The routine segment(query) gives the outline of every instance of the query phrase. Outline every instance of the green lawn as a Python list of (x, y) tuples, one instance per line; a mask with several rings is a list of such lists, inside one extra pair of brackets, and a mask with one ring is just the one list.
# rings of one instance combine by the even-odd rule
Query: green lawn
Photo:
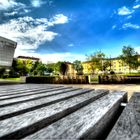
[(0, 78), (0, 80), (4, 80), (3, 81), (7, 80), (16, 81), (20, 81), (20, 78), (3, 78), (5, 79)]

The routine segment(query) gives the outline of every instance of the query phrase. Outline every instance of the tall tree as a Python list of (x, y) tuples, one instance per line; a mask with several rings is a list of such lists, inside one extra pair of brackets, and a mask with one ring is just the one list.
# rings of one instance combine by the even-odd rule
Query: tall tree
[(88, 61), (92, 62), (91, 71), (92, 69), (93, 73), (97, 70), (104, 71), (108, 68), (106, 67), (109, 67), (109, 63), (106, 59), (105, 61), (105, 54), (103, 52), (99, 51), (97, 52), (96, 52), (93, 54), (89, 56), (87, 56)]
[(76, 59), (73, 63), (73, 67), (77, 72), (77, 74), (83, 74), (83, 67), (81, 61), (77, 60)]
[(55, 67), (55, 71), (58, 71), (60, 74), (65, 75), (66, 75), (67, 69), (68, 71), (68, 66), (66, 62), (60, 62), (60, 61), (56, 63)]
[(37, 74), (41, 76), (41, 75), (45, 75), (44, 74), (47, 70), (47, 69), (46, 65), (40, 62), (39, 63), (36, 69), (37, 73)]
[(129, 71), (130, 73), (132, 69), (137, 69), (140, 64), (140, 62), (138, 60), (138, 53), (134, 50), (135, 49), (130, 46), (123, 46), (122, 53), (122, 55), (120, 55), (120, 58), (123, 62), (129, 66)]
[(0, 76), (1, 78), (4, 74), (6, 70), (5, 68), (0, 68)]

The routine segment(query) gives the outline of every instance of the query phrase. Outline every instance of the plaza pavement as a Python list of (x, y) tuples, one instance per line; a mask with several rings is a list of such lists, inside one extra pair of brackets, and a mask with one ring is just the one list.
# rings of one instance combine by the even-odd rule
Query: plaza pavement
[[(66, 84), (63, 86), (68, 86), (77, 87), (86, 88), (101, 89), (107, 89), (112, 91), (115, 90), (127, 91), (128, 93), (128, 100), (129, 100), (133, 93), (136, 92), (140, 92), (140, 84), (107, 84), (109, 85), (105, 84)], [(8, 85), (13, 84), (23, 84), (26, 82), (12, 81), (9, 80), (5, 81), (0, 80), (0, 85), (4, 85), (4, 84), (6, 85), (10, 84)]]
[(133, 93), (136, 92), (140, 92), (140, 84), (107, 84), (109, 85), (101, 84), (84, 84), (86, 85), (82, 84), (81, 85), (79, 84), (75, 84), (77, 85), (71, 84), (67, 86), (79, 87), (84, 88), (86, 88), (102, 89), (107, 89), (113, 91), (111, 90), (116, 90), (127, 91), (128, 93), (128, 100), (129, 100)]

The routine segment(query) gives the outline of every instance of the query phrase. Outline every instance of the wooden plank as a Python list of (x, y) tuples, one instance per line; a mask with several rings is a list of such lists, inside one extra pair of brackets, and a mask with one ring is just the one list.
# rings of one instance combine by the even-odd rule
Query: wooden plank
[[(69, 87), (62, 87), (64, 88), (59, 88), (55, 89), (57, 88), (53, 89), (54, 88), (47, 90), (38, 92), (34, 92), (30, 94), (30, 93), (25, 96), (20, 97), (16, 97), (9, 99), (5, 99), (0, 101), (0, 108), (2, 107), (9, 106), (20, 103), (25, 103), (25, 102), (34, 100), (43, 98), (51, 96), (58, 94), (60, 94), (64, 93), (65, 88), (66, 89), (69, 89)], [(71, 89), (70, 87), (70, 91), (73, 91), (78, 89), (80, 88), (75, 88)]]
[[(32, 90), (31, 88), (29, 89), (23, 89), (13, 90), (15, 91), (11, 90), (5, 91), (4, 92), (0, 91), (0, 97), (1, 99), (7, 97), (6, 96), (8, 97), (10, 95), (11, 98), (12, 96), (11, 95), (17, 96), (15, 95), (21, 95), (23, 93), (24, 94), (25, 93), (37, 91), (49, 89), (53, 89), (51, 88), (55, 89), (56, 88), (60, 88), (63, 86), (58, 87), (60, 86), (56, 87), (51, 87), (47, 86), (49, 87), (32, 87)], [(5, 97), (4, 97), (4, 96), (5, 96)]]
[(7, 89), (15, 90), (21, 88), (19, 89), (26, 88), (30, 88), (39, 86), (40, 85), (27, 84), (17, 84), (13, 85), (3, 85), (5, 86), (0, 85), (0, 91), (6, 90), (7, 92)]
[(109, 124), (110, 120), (115, 112), (116, 112), (124, 98), (126, 94), (126, 92), (115, 92), (117, 93), (112, 93), (105, 96), (86, 106), (67, 116), (59, 120), (35, 133), (25, 138), (26, 139), (72, 139), (105, 139), (102, 137), (102, 133), (108, 124)]
[[(35, 86), (25, 87), (27, 86), (19, 87), (18, 89), (18, 87), (14, 89), (7, 88), (2, 90), (1, 88), (0, 91), (0, 96), (7, 95), (9, 95), (7, 94), (12, 92), (13, 93), (21, 93), (27, 90), (35, 90), (39, 89), (52, 88), (52, 86), (48, 86), (50, 85), (46, 86)], [(53, 88), (62, 87), (64, 86), (53, 86)], [(5, 95), (5, 93), (6, 93), (6, 94)]]
[(122, 113), (112, 130), (107, 138), (107, 140), (140, 140), (140, 93), (136, 92), (131, 98), (129, 102), (125, 108)]
[(90, 91), (86, 91), (85, 94), (82, 94), (66, 100), (44, 107), (37, 109), (33, 111), (29, 112), (1, 121), (0, 130), (0, 138), (3, 139), (11, 138), (14, 139), (18, 139), (28, 135), (36, 131), (65, 116), (88, 104), (101, 97), (108, 93), (108, 91), (106, 90), (93, 91), (89, 90)]
[(17, 85), (6, 85), (4, 86), (0, 85), (0, 91), (1, 91), (5, 92), (3, 91), (7, 92), (9, 90), (14, 90), (12, 91), (18, 90), (27, 89), (31, 89), (41, 87), (49, 87), (47, 86), (52, 87), (61, 86), (59, 85), (55, 85), (45, 84), (47, 85), (43, 84), (19, 84)]
[(90, 91), (86, 89), (86, 90), (81, 89), (81, 90), (78, 88), (66, 88), (59, 91), (57, 91), (51, 92), (51, 94), (52, 96), (43, 97), (43, 98), (31, 101), (27, 101), (25, 104), (25, 102), (16, 104), (14, 105), (12, 105), (0, 108), (0, 120), (1, 120), (14, 116), (25, 113), (26, 112), (34, 110), (38, 108), (40, 108), (57, 102), (63, 100), (74, 97), (75, 96), (82, 95), (80, 94), (87, 92), (85, 91)]
[(59, 86), (61, 87), (53, 87), (39, 88), (35, 89), (37, 88), (28, 90), (14, 92), (8, 93), (5, 95), (0, 96), (0, 101), (3, 100), (5, 100), (15, 98), (27, 96), (37, 94), (42, 94), (40, 93), (51, 91), (64, 89), (73, 88), (71, 87), (65, 87)]

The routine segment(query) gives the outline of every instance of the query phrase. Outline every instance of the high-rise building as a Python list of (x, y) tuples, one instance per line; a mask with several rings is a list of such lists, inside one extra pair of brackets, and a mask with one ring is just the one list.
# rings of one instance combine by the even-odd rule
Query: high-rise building
[(8, 67), (12, 66), (12, 62), (13, 60), (14, 54), (17, 44), (17, 43), (13, 41), (6, 38), (0, 36), (0, 67)]

